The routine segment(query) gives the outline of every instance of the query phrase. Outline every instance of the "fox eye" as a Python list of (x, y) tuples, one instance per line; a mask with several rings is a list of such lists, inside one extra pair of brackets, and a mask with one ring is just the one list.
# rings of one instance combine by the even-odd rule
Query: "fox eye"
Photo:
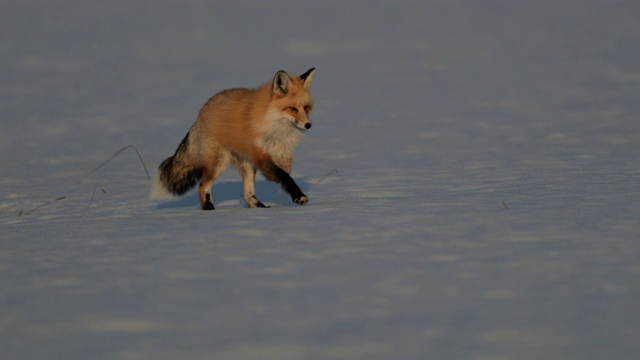
[(288, 109), (292, 111), (293, 113), (297, 113), (298, 111), (298, 109), (297, 108), (293, 106), (289, 106)]
[(312, 109), (313, 108), (309, 105), (308, 105), (304, 106), (304, 108), (305, 112), (309, 113)]

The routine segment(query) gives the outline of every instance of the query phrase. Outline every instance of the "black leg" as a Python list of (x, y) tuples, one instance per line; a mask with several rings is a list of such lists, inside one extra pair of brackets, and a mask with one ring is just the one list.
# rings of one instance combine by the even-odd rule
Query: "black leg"
[(270, 180), (275, 181), (281, 184), (282, 189), (286, 192), (291, 196), (293, 202), (297, 204), (302, 205), (306, 204), (308, 200), (307, 196), (303, 193), (295, 182), (288, 173), (279, 167), (272, 161), (266, 161), (263, 165), (261, 169), (262, 173)]
[(208, 193), (206, 193), (205, 196), (206, 196), (206, 200), (202, 207), (203, 210), (215, 210), (215, 208), (211, 199), (211, 195)]

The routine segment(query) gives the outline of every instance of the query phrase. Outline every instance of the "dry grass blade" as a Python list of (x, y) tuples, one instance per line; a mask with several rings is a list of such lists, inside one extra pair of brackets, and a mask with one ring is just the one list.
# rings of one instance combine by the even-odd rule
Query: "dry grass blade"
[(66, 198), (66, 196), (63, 196), (50, 200), (31, 209), (25, 212), (24, 211), (20, 211), (18, 215), (19, 216), (23, 215), (24, 214), (25, 216), (30, 214), (36, 210), (51, 203), (52, 202), (62, 200)]
[(505, 209), (509, 209), (509, 208), (504, 200), (501, 200), (500, 202), (504, 208)]
[(95, 184), (90, 201), (88, 207), (91, 207), (93, 200), (95, 196), (96, 190), (99, 188), (103, 194), (106, 194), (108, 192), (98, 183)]
[(129, 148), (133, 148), (138, 156), (149, 180), (151, 179), (149, 172), (143, 159), (139, 151), (135, 145), (131, 144), (124, 147), (111, 156), (111, 157), (98, 166), (87, 173), (82, 179), (79, 183), (83, 183), (86, 178), (103, 167), (116, 157)]
[(335, 173), (335, 174), (339, 174), (339, 173), (338, 169), (334, 169), (332, 170), (316, 182), (316, 184), (320, 184), (320, 183), (331, 175)]

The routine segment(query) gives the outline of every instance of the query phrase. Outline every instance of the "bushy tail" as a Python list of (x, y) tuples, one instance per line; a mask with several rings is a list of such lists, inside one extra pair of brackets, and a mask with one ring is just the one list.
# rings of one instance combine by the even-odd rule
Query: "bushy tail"
[(150, 198), (155, 199), (165, 199), (183, 195), (195, 186), (202, 177), (202, 167), (198, 165), (194, 158), (190, 155), (189, 142), (189, 134), (187, 134), (178, 147), (174, 155), (164, 160), (160, 165), (156, 173)]

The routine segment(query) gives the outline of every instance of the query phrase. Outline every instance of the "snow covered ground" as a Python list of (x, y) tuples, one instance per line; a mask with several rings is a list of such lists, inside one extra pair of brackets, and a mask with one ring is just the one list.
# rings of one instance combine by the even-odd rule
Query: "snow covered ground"
[[(221, 2), (183, 1), (33, 1), (5, 1), (0, 6), (0, 349), (3, 359), (633, 359), (640, 351), (640, 57), (640, 2), (604, 1), (350, 1), (300, 2), (286, 0)], [(311, 200), (307, 207), (294, 207), (275, 185), (260, 178), (256, 192), (271, 209), (247, 209), (242, 206), (240, 176), (232, 168), (214, 184), (215, 212), (202, 212), (194, 192), (175, 202), (148, 201), (150, 183), (134, 149), (130, 147), (95, 172), (89, 173), (123, 147), (134, 143), (150, 170), (173, 152), (207, 98), (225, 87), (261, 85), (280, 69), (300, 73), (315, 65), (313, 126), (297, 149), (293, 175)]]

